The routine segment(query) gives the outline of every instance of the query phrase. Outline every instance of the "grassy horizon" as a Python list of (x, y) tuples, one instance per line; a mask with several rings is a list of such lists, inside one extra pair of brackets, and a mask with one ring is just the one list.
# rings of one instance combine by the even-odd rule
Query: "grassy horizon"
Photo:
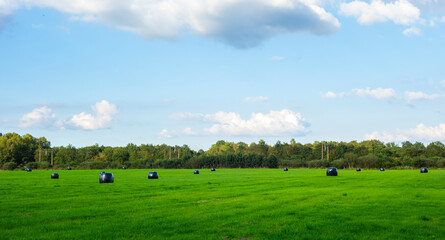
[[(106, 169), (114, 174), (115, 182), (111, 184), (99, 184), (99, 170), (74, 170), (4, 171), (0, 172), (0, 220), (1, 238), (10, 239), (161, 239), (377, 239), (443, 239), (445, 235), (445, 170), (432, 170), (422, 175), (419, 170), (389, 170), (382, 172), (378, 170), (338, 170), (339, 177), (327, 177), (324, 169), (289, 169), (288, 173), (280, 169), (216, 169), (215, 173), (207, 169), (200, 169), (200, 175), (193, 174), (193, 169), (126, 169)], [(159, 180), (147, 180), (148, 171), (158, 171)], [(58, 172), (61, 179), (50, 179), (51, 172)]]

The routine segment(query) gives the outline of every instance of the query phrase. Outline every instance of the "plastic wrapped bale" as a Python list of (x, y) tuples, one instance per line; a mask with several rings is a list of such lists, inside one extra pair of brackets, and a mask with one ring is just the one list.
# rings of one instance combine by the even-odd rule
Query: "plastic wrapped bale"
[(381, 167), (383, 168), (380, 168), (380, 171), (385, 171), (385, 168)]
[(148, 179), (158, 179), (158, 173), (156, 172), (149, 172), (148, 175)]
[(123, 169), (125, 169), (123, 170), (127, 169), (124, 165), (122, 168)]
[(24, 170), (28, 172), (31, 172), (33, 170), (30, 168), (25, 168)]
[(285, 169), (284, 167), (284, 171), (288, 171), (288, 170), (287, 166)]
[(72, 170), (72, 168), (71, 167), (67, 167), (67, 170)]
[(425, 167), (421, 167), (420, 170), (421, 173), (428, 173), (428, 168)]
[(356, 171), (359, 172), (361, 171), (361, 168), (356, 168)]
[(211, 168), (211, 171), (216, 171), (216, 169), (215, 168)]
[(199, 170), (194, 170), (194, 174), (199, 174)]
[(337, 168), (327, 168), (326, 174), (328, 175), (326, 176), (336, 176), (338, 175), (337, 170)]
[(99, 177), (100, 183), (113, 183), (114, 181), (114, 177), (112, 173), (102, 173), (104, 174), (100, 174), (100, 179)]
[(57, 173), (52, 173), (51, 175), (51, 179), (58, 179), (59, 178), (59, 174)]

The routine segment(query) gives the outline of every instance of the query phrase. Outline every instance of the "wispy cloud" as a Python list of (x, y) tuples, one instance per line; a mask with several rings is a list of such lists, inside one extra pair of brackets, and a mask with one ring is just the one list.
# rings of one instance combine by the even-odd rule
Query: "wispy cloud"
[(247, 102), (261, 102), (268, 101), (269, 99), (268, 97), (260, 96), (256, 97), (248, 97), (244, 98), (244, 100), (242, 101)]
[(433, 100), (445, 97), (445, 95), (443, 94), (427, 94), (423, 92), (420, 91), (416, 92), (412, 92), (409, 91), (405, 92), (405, 100), (409, 103), (416, 100)]
[(420, 35), (421, 32), (420, 29), (419, 29), (415, 27), (410, 27), (412, 28), (408, 28), (403, 31), (403, 34), (406, 36), (410, 36), (408, 37), (413, 36)]
[(323, 97), (328, 98), (340, 98), (346, 96), (347, 94), (343, 92), (337, 93), (331, 92), (333, 91), (329, 91), (323, 95), (325, 96)]
[(378, 99), (393, 99), (398, 97), (398, 96), (395, 90), (391, 88), (382, 88), (370, 89), (369, 87), (365, 89), (353, 89), (353, 90), (358, 96), (365, 97), (367, 96), (372, 97)]
[(281, 61), (285, 59), (284, 57), (278, 56), (273, 56), (271, 59), (271, 60), (276, 61)]

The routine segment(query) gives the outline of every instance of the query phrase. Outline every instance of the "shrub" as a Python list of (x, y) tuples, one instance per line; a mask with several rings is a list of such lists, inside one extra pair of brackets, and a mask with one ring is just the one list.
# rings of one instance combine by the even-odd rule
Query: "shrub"
[(445, 168), (445, 159), (441, 159), (437, 161), (436, 164), (438, 168)]
[(325, 160), (310, 160), (312, 161), (308, 161), (307, 164), (308, 168), (324, 168), (327, 163), (327, 161)]
[(29, 168), (34, 169), (38, 169), (39, 164), (36, 162), (30, 162), (26, 163), (26, 166)]
[(347, 163), (346, 161), (342, 159), (340, 159), (332, 161), (332, 166), (336, 167), (337, 168), (343, 169), (347, 167)]
[(108, 163), (104, 162), (90, 161), (85, 161), (87, 162), (82, 162), (79, 166), (79, 168), (84, 169), (104, 169), (108, 167)]
[(39, 163), (38, 164), (38, 168), (41, 169), (49, 169), (50, 167), (50, 166), (49, 162), (44, 161)]
[(14, 170), (17, 166), (18, 165), (14, 162), (7, 162), (3, 165), (3, 169), (6, 170)]

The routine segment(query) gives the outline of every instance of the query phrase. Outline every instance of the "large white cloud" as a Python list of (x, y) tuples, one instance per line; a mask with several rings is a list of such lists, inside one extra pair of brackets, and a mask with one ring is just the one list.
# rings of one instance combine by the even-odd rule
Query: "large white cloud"
[(396, 131), (392, 132), (380, 132), (376, 131), (372, 133), (365, 135), (365, 139), (377, 139), (388, 142), (395, 141), (405, 141), (410, 140), (412, 141), (419, 140), (436, 141), (445, 140), (445, 123), (440, 124), (437, 126), (427, 126), (421, 123), (414, 128), (409, 129), (405, 130), (401, 130), (397, 129)]
[(95, 115), (89, 114), (83, 112), (75, 115), (70, 119), (69, 124), (76, 127), (87, 130), (94, 130), (106, 128), (109, 128), (114, 115), (118, 113), (118, 109), (117, 109), (116, 105), (110, 103), (107, 101), (103, 100), (97, 103), (91, 107)]
[(414, 23), (419, 20), (420, 16), (420, 10), (415, 6), (406, 0), (399, 0), (392, 2), (386, 3), (381, 0), (374, 0), (370, 3), (365, 2), (356, 0), (356, 1), (341, 4), (340, 9), (340, 14), (348, 16), (356, 17), (358, 22), (361, 24), (370, 24), (378, 22), (384, 22), (391, 21), (397, 24), (401, 24), (406, 25)]
[(0, 0), (0, 17), (8, 15), (15, 9), (22, 7), (32, 7), (53, 8), (72, 15), (71, 19), (108, 25), (119, 29), (136, 33), (147, 38), (169, 38), (178, 36), (180, 32), (187, 31), (202, 36), (212, 37), (239, 48), (244, 48), (254, 46), (275, 35), (288, 33), (305, 32), (316, 34), (332, 34), (339, 29), (340, 23), (333, 15), (320, 6), (321, 2), (314, 0), (201, 0), (197, 1), (183, 0), (166, 0), (162, 1), (148, 0), (51, 0)]
[(24, 128), (35, 126), (46, 127), (48, 127), (52, 125), (56, 116), (52, 111), (53, 110), (45, 106), (42, 107), (33, 109), (34, 110), (24, 115), (19, 119), (19, 123), (18, 126)]
[(398, 96), (394, 89), (390, 88), (382, 88), (370, 89), (369, 87), (365, 89), (353, 89), (354, 92), (359, 96), (365, 97), (366, 96), (372, 97), (378, 99), (393, 99), (398, 97)]
[[(177, 119), (197, 119), (203, 121), (213, 123), (210, 127), (203, 129), (204, 134), (234, 136), (268, 136), (291, 135), (303, 135), (308, 132), (309, 123), (303, 118), (301, 114), (287, 109), (284, 109), (279, 111), (271, 111), (267, 114), (259, 113), (252, 113), (249, 119), (243, 119), (239, 113), (222, 111), (212, 114), (181, 113), (173, 115), (172, 118)], [(195, 136), (198, 133), (193, 132)]]

